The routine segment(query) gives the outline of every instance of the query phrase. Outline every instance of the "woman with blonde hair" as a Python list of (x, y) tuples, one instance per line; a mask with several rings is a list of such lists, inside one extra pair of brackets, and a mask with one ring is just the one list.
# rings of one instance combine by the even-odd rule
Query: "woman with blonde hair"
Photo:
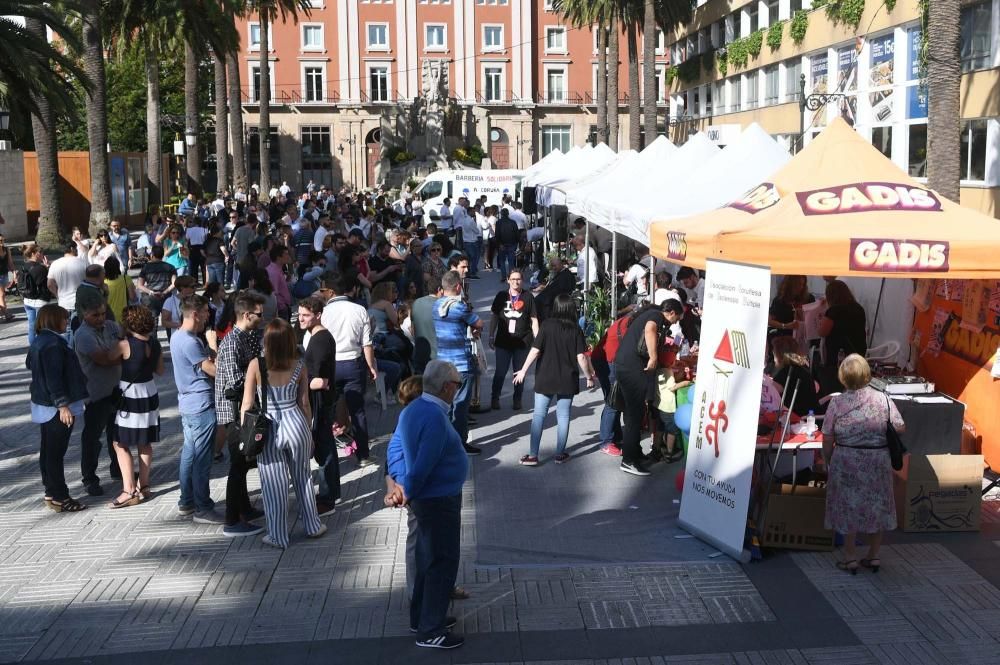
[(268, 533), (263, 540), (265, 544), (281, 549), (288, 547), (287, 500), (290, 475), (299, 507), (299, 515), (309, 538), (316, 538), (326, 533), (326, 526), (319, 520), (310, 471), (310, 459), (312, 455), (311, 408), (309, 394), (309, 377), (298, 352), (297, 340), (293, 329), (287, 321), (277, 318), (267, 324), (263, 337), (263, 360), (254, 358), (247, 368), (241, 411), (241, 423), (254, 403), (266, 394), (266, 414), (272, 421), (272, 439), (257, 457)]
[[(891, 422), (898, 433), (904, 431), (905, 424), (889, 396), (870, 387), (871, 371), (865, 357), (852, 353), (839, 365), (838, 378), (847, 390), (830, 401), (823, 425), (823, 456), (829, 470), (826, 504), (825, 526), (844, 535), (844, 558), (836, 563), (839, 569), (855, 574), (859, 566), (878, 572), (880, 565), (879, 552), (883, 531), (895, 529), (897, 524), (893, 490), (892, 470), (886, 435), (887, 423)], [(870, 534), (867, 555), (859, 561), (855, 549), (857, 533)]]

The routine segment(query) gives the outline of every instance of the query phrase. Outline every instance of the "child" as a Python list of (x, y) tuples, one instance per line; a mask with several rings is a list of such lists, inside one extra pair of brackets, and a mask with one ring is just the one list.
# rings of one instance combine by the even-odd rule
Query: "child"
[(657, 379), (659, 398), (658, 406), (662, 440), (658, 441), (654, 439), (653, 449), (651, 455), (659, 458), (668, 463), (673, 463), (683, 458), (684, 454), (683, 448), (677, 444), (677, 440), (681, 433), (679, 428), (674, 421), (674, 415), (677, 409), (676, 391), (691, 385), (690, 374), (690, 366), (674, 365), (658, 372)]

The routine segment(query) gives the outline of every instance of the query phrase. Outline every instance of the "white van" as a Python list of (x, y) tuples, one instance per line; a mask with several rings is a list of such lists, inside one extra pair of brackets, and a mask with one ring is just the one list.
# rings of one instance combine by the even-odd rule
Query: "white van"
[(425, 225), (436, 219), (445, 198), (449, 198), (453, 205), (462, 195), (474, 203), (481, 196), (486, 195), (488, 205), (501, 205), (503, 197), (508, 194), (515, 200), (521, 200), (521, 182), (524, 176), (524, 171), (518, 170), (441, 170), (428, 175), (414, 192), (414, 200), (422, 202)]

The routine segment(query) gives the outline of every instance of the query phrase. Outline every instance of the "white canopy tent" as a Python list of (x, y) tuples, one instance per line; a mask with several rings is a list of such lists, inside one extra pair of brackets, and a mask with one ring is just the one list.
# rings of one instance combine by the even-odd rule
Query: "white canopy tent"
[(546, 169), (544, 181), (540, 179), (536, 185), (538, 190), (537, 197), (538, 203), (545, 206), (565, 204), (565, 190), (568, 184), (592, 174), (603, 169), (617, 158), (617, 154), (603, 142), (594, 147), (586, 146), (576, 158), (570, 152), (566, 159), (559, 163), (556, 174)]
[(522, 182), (524, 186), (533, 186), (534, 182), (546, 169), (550, 168), (559, 163), (566, 158), (566, 154), (561, 151), (556, 149), (526, 169)]

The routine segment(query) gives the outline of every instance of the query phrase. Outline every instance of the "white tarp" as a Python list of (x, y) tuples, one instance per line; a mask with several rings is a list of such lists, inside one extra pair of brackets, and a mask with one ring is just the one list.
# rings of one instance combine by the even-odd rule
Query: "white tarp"
[(559, 150), (557, 148), (525, 170), (525, 174), (522, 180), (523, 186), (533, 186), (537, 179), (548, 169), (559, 163), (567, 156)]
[(544, 175), (544, 179), (539, 179), (536, 185), (538, 190), (536, 197), (539, 204), (545, 206), (565, 203), (565, 195), (564, 190), (568, 184), (604, 168), (616, 158), (617, 154), (604, 143), (592, 147), (588, 145), (575, 157), (572, 152), (567, 154), (567, 158), (560, 162), (557, 169), (547, 169)]

